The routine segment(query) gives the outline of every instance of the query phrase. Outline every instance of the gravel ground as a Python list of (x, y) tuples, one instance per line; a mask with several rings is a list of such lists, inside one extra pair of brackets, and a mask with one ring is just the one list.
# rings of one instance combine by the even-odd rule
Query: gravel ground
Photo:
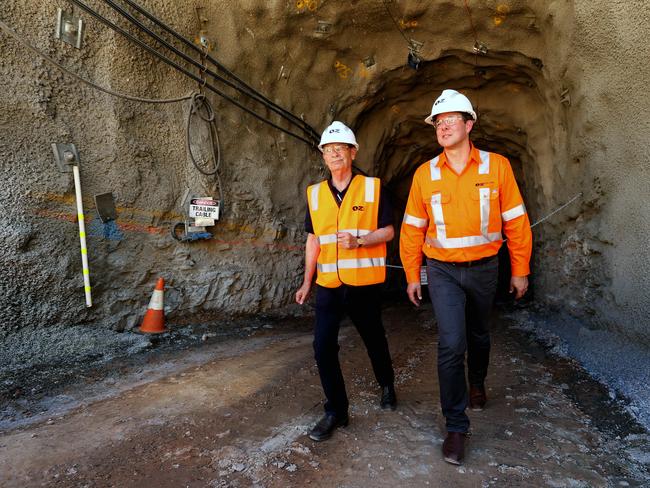
[(633, 342), (629, 339), (604, 330), (592, 330), (579, 320), (566, 314), (552, 313), (538, 307), (529, 307), (526, 309), (509, 312), (505, 315), (516, 323), (514, 327), (534, 335), (538, 341), (548, 348), (550, 353), (563, 357), (575, 359), (589, 374), (608, 387), (610, 398), (620, 400), (631, 415), (648, 430), (650, 430), (650, 358), (650, 349), (642, 344)]

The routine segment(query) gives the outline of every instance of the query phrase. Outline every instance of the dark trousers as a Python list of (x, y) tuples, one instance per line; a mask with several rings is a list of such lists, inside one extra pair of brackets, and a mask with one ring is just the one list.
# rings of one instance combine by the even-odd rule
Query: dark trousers
[(326, 397), (325, 412), (340, 416), (347, 416), (349, 404), (338, 356), (339, 350), (338, 336), (341, 321), (347, 313), (361, 336), (367, 350), (375, 376), (380, 386), (388, 386), (393, 384), (394, 376), (391, 359), (383, 325), (381, 319), (380, 303), (381, 285), (373, 285), (356, 287), (345, 285), (335, 288), (327, 288), (316, 285), (316, 319), (313, 346), (322, 386)]
[(467, 351), (468, 380), (470, 385), (482, 386), (487, 374), (490, 348), (489, 317), (496, 289), (498, 276), (498, 260), (496, 256), (490, 260), (472, 267), (460, 267), (427, 258), (427, 274), (429, 291), (438, 325), (439, 336), (438, 351), (438, 368), (441, 406), (448, 432), (467, 432), (469, 428), (469, 419), (465, 413), (468, 402), (468, 391), (465, 376), (465, 352)]

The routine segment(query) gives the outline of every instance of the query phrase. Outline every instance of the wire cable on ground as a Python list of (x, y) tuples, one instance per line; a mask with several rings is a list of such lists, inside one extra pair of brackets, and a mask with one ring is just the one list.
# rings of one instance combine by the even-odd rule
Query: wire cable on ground
[[(134, 25), (140, 30), (144, 32), (156, 41), (184, 60), (202, 71), (232, 88), (262, 104), (269, 109), (285, 119), (291, 124), (310, 134), (312, 130), (305, 122), (289, 112), (274, 104), (246, 84), (245, 89), (226, 79), (215, 72), (178, 49), (154, 32), (123, 8), (112, 0), (104, 0), (104, 2)], [(207, 57), (206, 53), (186, 39), (187, 42), (203, 56)], [(136, 8), (136, 5), (133, 1), (128, 3)], [(151, 13), (152, 18), (156, 19)]]
[(0, 21), (0, 28), (25, 47), (31, 51), (55, 66), (65, 73), (71, 76), (85, 84), (104, 93), (120, 98), (132, 101), (145, 103), (160, 104), (174, 103), (192, 99), (191, 95), (176, 98), (166, 99), (153, 99), (133, 96), (120, 93), (103, 87), (93, 82), (86, 79), (74, 72), (70, 70), (34, 46), (28, 41), (23, 38), (2, 21)]
[(196, 82), (203, 85), (208, 89), (220, 96), (252, 116), (270, 126), (282, 132), (306, 143), (312, 148), (316, 148), (316, 142), (314, 139), (310, 140), (300, 135), (286, 129), (269, 120), (250, 109), (212, 85), (203, 81), (200, 77), (190, 72), (175, 62), (131, 34), (127, 32), (79, 0), (68, 0), (70, 1), (113, 30), (121, 34), (128, 39), (162, 61), (185, 75)]

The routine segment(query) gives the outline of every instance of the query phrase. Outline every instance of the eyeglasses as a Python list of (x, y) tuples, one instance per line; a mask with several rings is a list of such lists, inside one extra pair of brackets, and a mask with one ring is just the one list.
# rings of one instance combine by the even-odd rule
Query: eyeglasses
[(350, 148), (346, 145), (334, 145), (332, 146), (328, 146), (323, 148), (323, 153), (326, 154), (341, 153)]
[(444, 125), (449, 127), (454, 125), (458, 120), (462, 120), (464, 118), (460, 115), (452, 115), (436, 120), (433, 124), (436, 130), (437, 129)]

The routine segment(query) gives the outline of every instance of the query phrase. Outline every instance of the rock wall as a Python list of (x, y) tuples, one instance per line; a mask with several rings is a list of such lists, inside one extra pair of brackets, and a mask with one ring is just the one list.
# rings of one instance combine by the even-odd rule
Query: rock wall
[[(581, 191), (580, 199), (535, 229), (535, 297), (584, 317), (594, 326), (614, 329), (647, 342), (649, 258), (644, 245), (650, 228), (646, 138), (650, 101), (645, 94), (648, 24), (643, 2), (469, 1), (469, 13), (461, 2), (361, 1), (343, 3), (314, 0), (177, 3), (170, 0), (146, 0), (140, 4), (190, 39), (203, 27), (212, 44), (212, 55), (265, 95), (320, 130), (335, 117), (354, 127), (361, 143), (358, 168), (383, 178), (399, 207), (406, 197), (413, 170), (437, 151), (434, 132), (422, 122), (437, 94), (447, 86), (463, 90), (473, 101), (481, 117), (473, 135), (476, 145), (505, 154), (511, 159), (533, 220), (540, 219)], [(171, 239), (170, 226), (182, 219), (186, 195), (216, 195), (215, 180), (197, 173), (185, 151), (185, 126), (190, 104), (149, 105), (118, 99), (79, 84), (2, 33), (0, 79), (7, 95), (0, 100), (0, 141), (3, 157), (2, 272), (1, 331), (52, 324), (98, 323), (115, 328), (133, 328), (158, 276), (167, 278), (167, 316), (178, 324), (216, 313), (252, 313), (283, 308), (291, 303), (293, 291), (301, 278), (305, 186), (323, 176), (319, 155), (303, 143), (264, 124), (207, 90), (215, 109), (221, 145), (224, 212), (211, 240), (187, 244)], [(75, 8), (87, 22), (84, 46), (79, 51), (52, 38), (57, 7), (72, 9), (67, 1), (9, 1), (1, 18), (41, 49), (77, 73), (115, 90), (143, 97), (164, 98), (186, 95), (198, 86)], [(74, 142), (80, 151), (94, 307), (84, 307), (71, 175), (58, 172), (49, 146), (54, 142)], [(111, 191), (119, 211), (115, 227), (102, 224), (95, 214), (92, 195)], [(275, 115), (215, 81), (222, 90), (285, 128), (290, 127)], [(101, 1), (86, 2), (133, 33), (134, 29)], [(407, 39), (418, 41), (419, 70), (407, 66)], [(196, 151), (205, 153), (207, 133), (197, 125), (193, 130)], [(486, 54), (474, 54), (475, 37), (488, 48)]]

